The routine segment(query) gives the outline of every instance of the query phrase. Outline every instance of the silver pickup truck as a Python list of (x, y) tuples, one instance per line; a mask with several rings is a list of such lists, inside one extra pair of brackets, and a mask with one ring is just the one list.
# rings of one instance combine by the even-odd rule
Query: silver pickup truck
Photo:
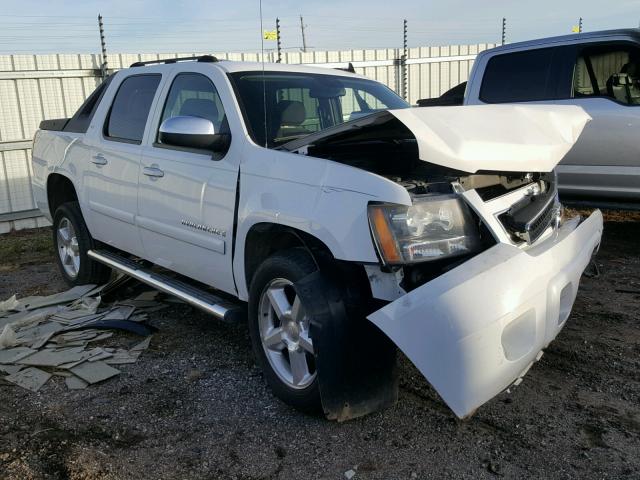
[(583, 108), (592, 118), (575, 145), (558, 166), (559, 190), (563, 201), (582, 202), (613, 207), (640, 208), (640, 29), (623, 29), (569, 35), (509, 44), (481, 52), (476, 59), (468, 82), (455, 87), (438, 98), (419, 101), (420, 106), (503, 104), (508, 103), (531, 104), (574, 105)]

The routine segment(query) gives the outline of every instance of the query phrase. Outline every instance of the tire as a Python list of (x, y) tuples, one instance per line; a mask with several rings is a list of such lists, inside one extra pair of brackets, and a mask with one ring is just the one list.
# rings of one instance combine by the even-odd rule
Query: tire
[[(317, 270), (314, 260), (306, 251), (299, 247), (274, 254), (260, 265), (252, 279), (249, 298), (249, 328), (254, 354), (268, 384), (276, 396), (289, 405), (306, 413), (317, 413), (321, 411), (320, 394), (311, 339), (308, 334), (308, 318), (304, 313), (304, 305), (301, 310), (294, 307), (297, 297), (293, 284)], [(295, 313), (279, 317), (272, 299), (278, 297), (277, 303), (285, 305), (285, 298)], [(262, 340), (277, 338), (277, 327), (281, 330), (280, 336), (282, 345)], [(301, 375), (303, 358), (306, 363), (308, 375)]]
[(65, 282), (71, 286), (87, 284), (102, 284), (108, 281), (112, 270), (88, 257), (88, 251), (94, 248), (95, 242), (91, 236), (84, 221), (78, 202), (67, 202), (58, 207), (54, 214), (53, 221), (53, 244), (56, 251), (56, 258), (59, 269)]

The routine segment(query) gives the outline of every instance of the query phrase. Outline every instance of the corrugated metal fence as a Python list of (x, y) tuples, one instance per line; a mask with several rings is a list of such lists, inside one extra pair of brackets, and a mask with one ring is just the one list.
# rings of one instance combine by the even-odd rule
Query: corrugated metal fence
[[(31, 189), (31, 140), (41, 120), (45, 119), (70, 117), (84, 100), (100, 82), (100, 57), (96, 55), (53, 54), (49, 55), (0, 55), (0, 234), (14, 229), (31, 228), (47, 224), (36, 210)], [(407, 97), (412, 104), (419, 99), (435, 97), (467, 79), (476, 54), (494, 44), (410, 48), (408, 52), (406, 72)], [(328, 67), (346, 67), (350, 61), (358, 72), (385, 84), (402, 94), (403, 70), (400, 65), (402, 50), (397, 49), (370, 50), (287, 52), (283, 54), (283, 63), (306, 64)], [(108, 56), (108, 69), (113, 70), (129, 66), (132, 62), (193, 55), (181, 53), (177, 54), (112, 54)], [(214, 54), (219, 58), (242, 61), (259, 61), (261, 55), (248, 53)], [(266, 61), (273, 61), (275, 53), (269, 52)]]

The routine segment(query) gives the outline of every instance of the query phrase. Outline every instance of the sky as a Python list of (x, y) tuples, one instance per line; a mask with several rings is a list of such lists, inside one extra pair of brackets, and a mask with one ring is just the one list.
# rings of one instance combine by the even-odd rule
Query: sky
[[(402, 46), (403, 20), (408, 20), (408, 47), (500, 42), (502, 18), (506, 18), (506, 41), (510, 42), (569, 33), (582, 16), (584, 31), (638, 27), (640, 20), (640, 0), (617, 0), (613, 2), (598, 0), (538, 0), (534, 1), (474, 0), (423, 1), (417, 0), (305, 0), (262, 0), (263, 30), (274, 30), (276, 17), (280, 17), (282, 46), (287, 51), (300, 51), (302, 44), (300, 14), (305, 26), (306, 45), (309, 50), (342, 50), (372, 48), (394, 48)], [(103, 18), (108, 53), (207, 52), (255, 52), (261, 49), (260, 0), (211, 1), (201, 0), (73, 0), (0, 0), (0, 53), (98, 53), (100, 49), (97, 17), (100, 12)], [(264, 40), (264, 49), (276, 49), (276, 41)]]

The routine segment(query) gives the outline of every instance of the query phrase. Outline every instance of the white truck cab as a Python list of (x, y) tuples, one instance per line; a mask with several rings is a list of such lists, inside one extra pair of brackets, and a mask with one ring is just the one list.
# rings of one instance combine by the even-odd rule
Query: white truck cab
[(600, 243), (603, 219), (598, 211), (586, 219), (564, 219), (558, 199), (554, 168), (574, 144), (590, 117), (577, 107), (503, 106), (413, 109), (386, 86), (349, 72), (292, 65), (230, 62), (207, 56), (135, 64), (110, 76), (70, 119), (44, 121), (36, 135), (33, 150), (33, 186), (39, 208), (51, 220), (61, 273), (70, 284), (102, 282), (114, 268), (227, 321), (247, 318), (256, 358), (276, 395), (301, 410), (323, 410), (328, 418), (344, 420), (387, 406), (397, 399), (396, 345), (412, 360), (458, 417), (463, 417), (521, 378), (565, 324), (577, 293), (580, 276)]

